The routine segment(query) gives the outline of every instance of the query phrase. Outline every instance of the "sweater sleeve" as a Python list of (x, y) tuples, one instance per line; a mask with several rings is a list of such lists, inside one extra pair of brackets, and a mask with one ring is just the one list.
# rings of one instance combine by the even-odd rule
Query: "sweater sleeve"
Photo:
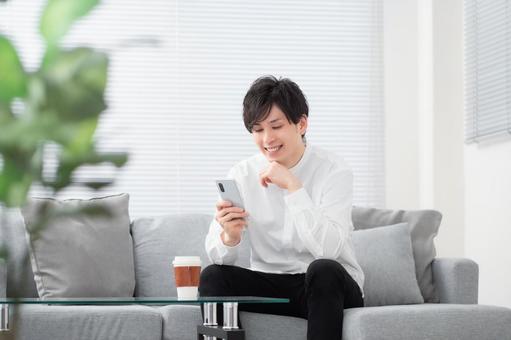
[(226, 265), (233, 265), (236, 261), (238, 257), (238, 254), (241, 243), (241, 241), (235, 246), (228, 246), (223, 243), (221, 239), (220, 235), (223, 229), (219, 223), (215, 220), (214, 218), (210, 224), (210, 228), (205, 243), (206, 251), (211, 262), (215, 264)]
[[(224, 244), (221, 238), (221, 234), (223, 230), (222, 226), (218, 223), (214, 217), (210, 224), (208, 233), (206, 237), (205, 244), (206, 252), (211, 262), (215, 264), (226, 265), (233, 265), (237, 259), (240, 246), (242, 241), (235, 246), (228, 246)], [(236, 172), (234, 167), (228, 172), (227, 178), (236, 179), (235, 177)], [(214, 212), (216, 214), (216, 208)]]
[(304, 187), (286, 196), (285, 201), (290, 213), (291, 222), (305, 246), (315, 258), (329, 258), (333, 259), (338, 258), (342, 251), (348, 237), (351, 237), (351, 233), (353, 229), (351, 217), (352, 201), (352, 184), (353, 178), (351, 170), (346, 168), (333, 171), (322, 183), (318, 183), (323, 189), (319, 204), (314, 203)]

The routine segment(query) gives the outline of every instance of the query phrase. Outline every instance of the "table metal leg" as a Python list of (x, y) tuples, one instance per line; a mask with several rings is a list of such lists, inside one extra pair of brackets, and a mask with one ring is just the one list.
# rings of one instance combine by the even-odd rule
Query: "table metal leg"
[(202, 335), (214, 336), (219, 339), (232, 340), (245, 340), (245, 334), (244, 330), (240, 329), (233, 329), (227, 330), (222, 327), (218, 326), (211, 326), (197, 325), (197, 339), (202, 340)]
[(223, 328), (226, 329), (238, 329), (238, 303), (236, 302), (229, 302), (223, 304), (223, 315), (224, 323)]
[[(216, 326), (218, 325), (217, 320), (217, 303), (204, 303), (203, 307), (204, 311), (204, 318), (203, 325), (206, 326)], [(216, 337), (204, 335), (204, 340), (216, 340)]]
[(217, 303), (204, 303), (203, 307), (204, 309), (204, 324), (197, 326), (197, 340), (213, 340), (217, 339), (236, 340), (245, 340), (245, 330), (239, 329), (238, 322), (238, 303), (232, 303), (223, 303), (223, 310), (224, 323), (223, 327), (217, 325), (217, 316), (216, 311)]
[(1, 304), (0, 309), (0, 332), (3, 331), (8, 331), (9, 329), (9, 305), (7, 304)]

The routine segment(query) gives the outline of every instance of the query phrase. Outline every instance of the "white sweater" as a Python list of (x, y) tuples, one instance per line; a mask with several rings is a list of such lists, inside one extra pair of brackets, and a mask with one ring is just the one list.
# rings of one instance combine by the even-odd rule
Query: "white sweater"
[(273, 273), (305, 273), (310, 263), (315, 259), (324, 258), (338, 260), (363, 290), (364, 274), (355, 257), (351, 235), (353, 228), (351, 217), (352, 201), (352, 173), (348, 165), (336, 155), (323, 149), (308, 145), (300, 161), (290, 170), (303, 184), (302, 188), (292, 193), (273, 184), (269, 184), (266, 189), (259, 182), (259, 173), (270, 164), (260, 153), (238, 163), (229, 172), (228, 177), (235, 179), (243, 200), (245, 209), (249, 214), (246, 229), (243, 233), (241, 243), (234, 247), (226, 246), (219, 237), (223, 227), (213, 218), (205, 243), (208, 255), (213, 263), (232, 265), (236, 261), (240, 244), (244, 242), (250, 242), (251, 256), (251, 270)]

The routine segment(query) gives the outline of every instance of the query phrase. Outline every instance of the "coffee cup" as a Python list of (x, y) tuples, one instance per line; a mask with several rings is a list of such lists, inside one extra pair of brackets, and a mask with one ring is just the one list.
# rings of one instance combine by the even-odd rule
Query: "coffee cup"
[(201, 267), (201, 259), (197, 256), (176, 256), (173, 262), (175, 282), (177, 290), (178, 300), (193, 300), (197, 299)]

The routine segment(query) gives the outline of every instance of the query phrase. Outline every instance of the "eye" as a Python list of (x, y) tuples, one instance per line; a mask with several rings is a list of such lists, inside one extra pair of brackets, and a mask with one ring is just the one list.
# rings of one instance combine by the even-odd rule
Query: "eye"
[(274, 126), (273, 129), (279, 129), (283, 126)]
[(253, 129), (252, 131), (257, 133), (262, 131), (262, 129)]

